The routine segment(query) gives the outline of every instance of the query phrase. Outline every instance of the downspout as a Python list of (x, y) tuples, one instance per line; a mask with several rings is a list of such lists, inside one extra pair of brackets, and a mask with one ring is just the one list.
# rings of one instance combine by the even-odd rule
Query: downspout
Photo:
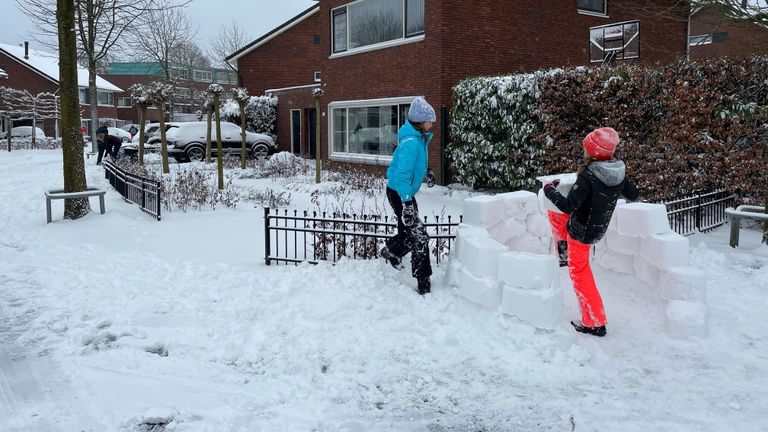
[(691, 25), (691, 19), (693, 12), (693, 7), (692, 5), (689, 7), (689, 11), (687, 15), (687, 29), (686, 42), (685, 40), (686, 46), (686, 61), (690, 61), (690, 47)]

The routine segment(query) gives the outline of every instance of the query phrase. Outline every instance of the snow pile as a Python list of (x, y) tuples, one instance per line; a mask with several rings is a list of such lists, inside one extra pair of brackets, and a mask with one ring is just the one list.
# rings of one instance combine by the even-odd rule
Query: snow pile
[(452, 256), (448, 273), (448, 285), (457, 286), (462, 297), (489, 310), (499, 309), (503, 313), (538, 328), (554, 329), (564, 321), (562, 307), (562, 292), (559, 286), (559, 274), (555, 257), (547, 254), (551, 243), (551, 232), (535, 194), (521, 191), (490, 196), (478, 196), (464, 200), (464, 223), (460, 226), (457, 234), (456, 249)]

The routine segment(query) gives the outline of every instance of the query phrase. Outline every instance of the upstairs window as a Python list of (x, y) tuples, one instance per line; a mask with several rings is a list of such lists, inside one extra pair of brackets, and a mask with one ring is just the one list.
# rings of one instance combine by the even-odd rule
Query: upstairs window
[(706, 34), (708, 35), (698, 35), (690, 36), (689, 39), (689, 46), (696, 46), (710, 44), (714, 41), (713, 40), (712, 35)]
[(98, 105), (107, 106), (114, 106), (113, 93), (109, 92), (107, 92), (97, 91), (97, 103)]
[(590, 13), (594, 14), (607, 15), (607, 0), (577, 0), (577, 8), (579, 12), (583, 12)]
[(204, 82), (212, 82), (212, 75), (213, 75), (211, 71), (207, 71), (195, 70), (194, 73), (194, 77), (195, 81)]
[(171, 69), (171, 77), (173, 78), (185, 80), (189, 79), (189, 75), (188, 70), (183, 68), (174, 67), (172, 68)]
[(117, 100), (117, 107), (124, 108), (130, 108), (132, 105), (132, 101), (131, 97), (118, 97)]
[(405, 39), (423, 34), (425, 17), (424, 10), (424, 0), (360, 0), (332, 10), (332, 17), (333, 52), (338, 53), (387, 42)]

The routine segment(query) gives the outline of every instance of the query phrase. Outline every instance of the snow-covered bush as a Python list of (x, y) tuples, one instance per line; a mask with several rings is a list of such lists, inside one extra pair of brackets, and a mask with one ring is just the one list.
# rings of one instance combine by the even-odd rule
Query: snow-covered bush
[(454, 87), (453, 104), (451, 115), (451, 141), (447, 148), (453, 174), (457, 181), (475, 187), (502, 189), (528, 188), (534, 185), (534, 176), (541, 174), (541, 145), (531, 139), (540, 129), (540, 123), (533, 114), (538, 107), (539, 81), (544, 73), (536, 72), (527, 74), (497, 77), (481, 77), (464, 80)]
[[(62, 145), (62, 141), (61, 138), (56, 139), (48, 137), (36, 138), (34, 144), (31, 137), (15, 137), (11, 139), (11, 150), (17, 150), (32, 149), (36, 150), (55, 149), (60, 149)], [(7, 138), (0, 139), (0, 150), (4, 150), (7, 149)]]
[[(269, 135), (276, 139), (275, 129), (276, 127), (278, 98), (270, 96), (251, 96), (248, 100), (245, 110), (246, 114), (246, 129), (253, 132), (262, 133)], [(220, 110), (222, 120), (240, 125), (240, 109), (236, 100), (231, 99), (223, 102)]]
[(294, 177), (301, 174), (307, 174), (309, 167), (307, 160), (299, 157), (290, 152), (280, 152), (273, 155), (263, 164), (261, 173), (264, 178)]

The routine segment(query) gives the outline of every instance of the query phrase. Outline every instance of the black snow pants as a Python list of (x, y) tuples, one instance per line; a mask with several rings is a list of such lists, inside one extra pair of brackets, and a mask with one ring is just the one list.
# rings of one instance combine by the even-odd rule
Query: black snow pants
[[(412, 276), (417, 279), (428, 278), (432, 275), (432, 271), (429, 253), (429, 238), (425, 227), (421, 218), (417, 218), (413, 225), (410, 227), (405, 226), (402, 221), (402, 213), (403, 205), (399, 194), (394, 190), (388, 187), (387, 190), (387, 198), (396, 215), (398, 224), (398, 229), (397, 234), (386, 241), (386, 246), (391, 253), (400, 258), (411, 252)], [(413, 204), (418, 216), (418, 205), (414, 197)]]

